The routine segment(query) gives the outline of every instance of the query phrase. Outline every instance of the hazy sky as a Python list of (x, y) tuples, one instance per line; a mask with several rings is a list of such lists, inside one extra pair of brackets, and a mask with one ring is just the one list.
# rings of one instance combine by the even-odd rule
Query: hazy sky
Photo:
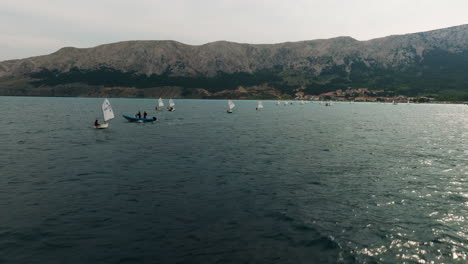
[(468, 23), (468, 0), (227, 0), (57, 0), (0, 0), (0, 60), (20, 58), (51, 53), (64, 46), (90, 47), (106, 43), (128, 40), (162, 40), (169, 39), (196, 45), (219, 40), (224, 40), (247, 43), (273, 43), (345, 36), (350, 36), (360, 40), (365, 40), (395, 34), (411, 33), (464, 24)]

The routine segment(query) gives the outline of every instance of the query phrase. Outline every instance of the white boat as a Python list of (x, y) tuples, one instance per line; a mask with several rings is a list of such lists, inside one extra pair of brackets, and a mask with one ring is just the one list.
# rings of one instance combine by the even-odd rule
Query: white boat
[(235, 106), (235, 104), (231, 101), (233, 100), (228, 100), (228, 108), (227, 112), (230, 113), (234, 112), (232, 111)]
[(157, 105), (156, 110), (162, 110), (164, 106), (164, 102), (163, 102), (162, 98), (159, 98), (158, 103), (158, 107)]
[(280, 105), (281, 104), (279, 100), (278, 102), (277, 100), (276, 105)]
[(305, 103), (302, 99), (300, 102), (301, 105), (304, 105)]
[(392, 102), (393, 105), (397, 105), (397, 102), (393, 101)]
[(112, 108), (108, 99), (105, 99), (102, 105), (102, 109), (104, 120), (105, 123), (101, 124), (96, 124), (95, 122), (95, 128), (99, 129), (103, 129), (108, 128), (109, 124), (108, 121), (109, 121), (115, 117)]
[(284, 103), (285, 107), (287, 105), (289, 105), (289, 103), (290, 102), (286, 101)]
[(170, 98), (169, 103), (168, 108), (167, 106), (168, 111), (173, 112), (175, 111), (175, 104), (173, 100), (171, 99)]
[(264, 108), (262, 101), (258, 101), (258, 106), (257, 104), (256, 110), (259, 110)]

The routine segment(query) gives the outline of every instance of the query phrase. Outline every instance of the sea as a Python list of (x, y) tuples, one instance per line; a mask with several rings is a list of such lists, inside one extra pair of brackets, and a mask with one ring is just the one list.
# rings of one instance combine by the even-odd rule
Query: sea
[[(256, 111), (257, 100), (233, 100), (236, 105), (232, 114), (227, 114), (227, 100), (176, 100), (175, 112), (155, 111), (157, 99), (109, 99), (116, 116), (107, 129), (98, 130), (92, 127), (96, 117), (102, 122), (101, 104), (104, 98), (0, 97), (0, 263), (349, 263), (468, 263), (468, 106), (451, 104), (423, 104), (333, 103), (329, 108), (318, 102), (277, 106), (275, 101), (263, 101), (264, 109)], [(131, 123), (122, 118), (123, 114), (134, 115), (139, 111), (158, 117), (155, 123)]]

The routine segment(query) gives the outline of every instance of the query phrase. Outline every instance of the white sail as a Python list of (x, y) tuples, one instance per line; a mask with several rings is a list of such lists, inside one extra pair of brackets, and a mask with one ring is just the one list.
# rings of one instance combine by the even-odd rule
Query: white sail
[(171, 99), (169, 101), (169, 107), (174, 107), (175, 105), (174, 101)]
[(263, 109), (264, 108), (263, 105), (262, 101), (258, 101), (257, 109)]
[(290, 102), (286, 101), (284, 103), (285, 107), (287, 105), (289, 105), (289, 103)]
[(228, 100), (228, 109), (231, 110), (235, 107), (235, 104), (230, 100)]
[(159, 108), (164, 107), (164, 103), (162, 99), (163, 98), (159, 98), (158, 103), (158, 107), (161, 107)]
[(278, 101), (277, 100), (276, 105), (280, 105), (280, 101)]
[(105, 99), (102, 105), (102, 110), (105, 123), (106, 122), (114, 118), (115, 117), (112, 108), (108, 99)]

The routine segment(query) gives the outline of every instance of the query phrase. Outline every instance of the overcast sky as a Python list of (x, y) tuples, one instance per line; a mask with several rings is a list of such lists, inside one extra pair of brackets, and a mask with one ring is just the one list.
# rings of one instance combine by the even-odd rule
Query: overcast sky
[(219, 40), (223, 40), (246, 43), (273, 43), (345, 36), (350, 36), (359, 40), (365, 40), (395, 34), (400, 34), (424, 31), (464, 24), (468, 24), (468, 0), (267, 0), (78, 0), (0, 0), (0, 60), (20, 58), (51, 53), (64, 46), (89, 47), (107, 43), (128, 40), (176, 40), (184, 43), (197, 45)]

